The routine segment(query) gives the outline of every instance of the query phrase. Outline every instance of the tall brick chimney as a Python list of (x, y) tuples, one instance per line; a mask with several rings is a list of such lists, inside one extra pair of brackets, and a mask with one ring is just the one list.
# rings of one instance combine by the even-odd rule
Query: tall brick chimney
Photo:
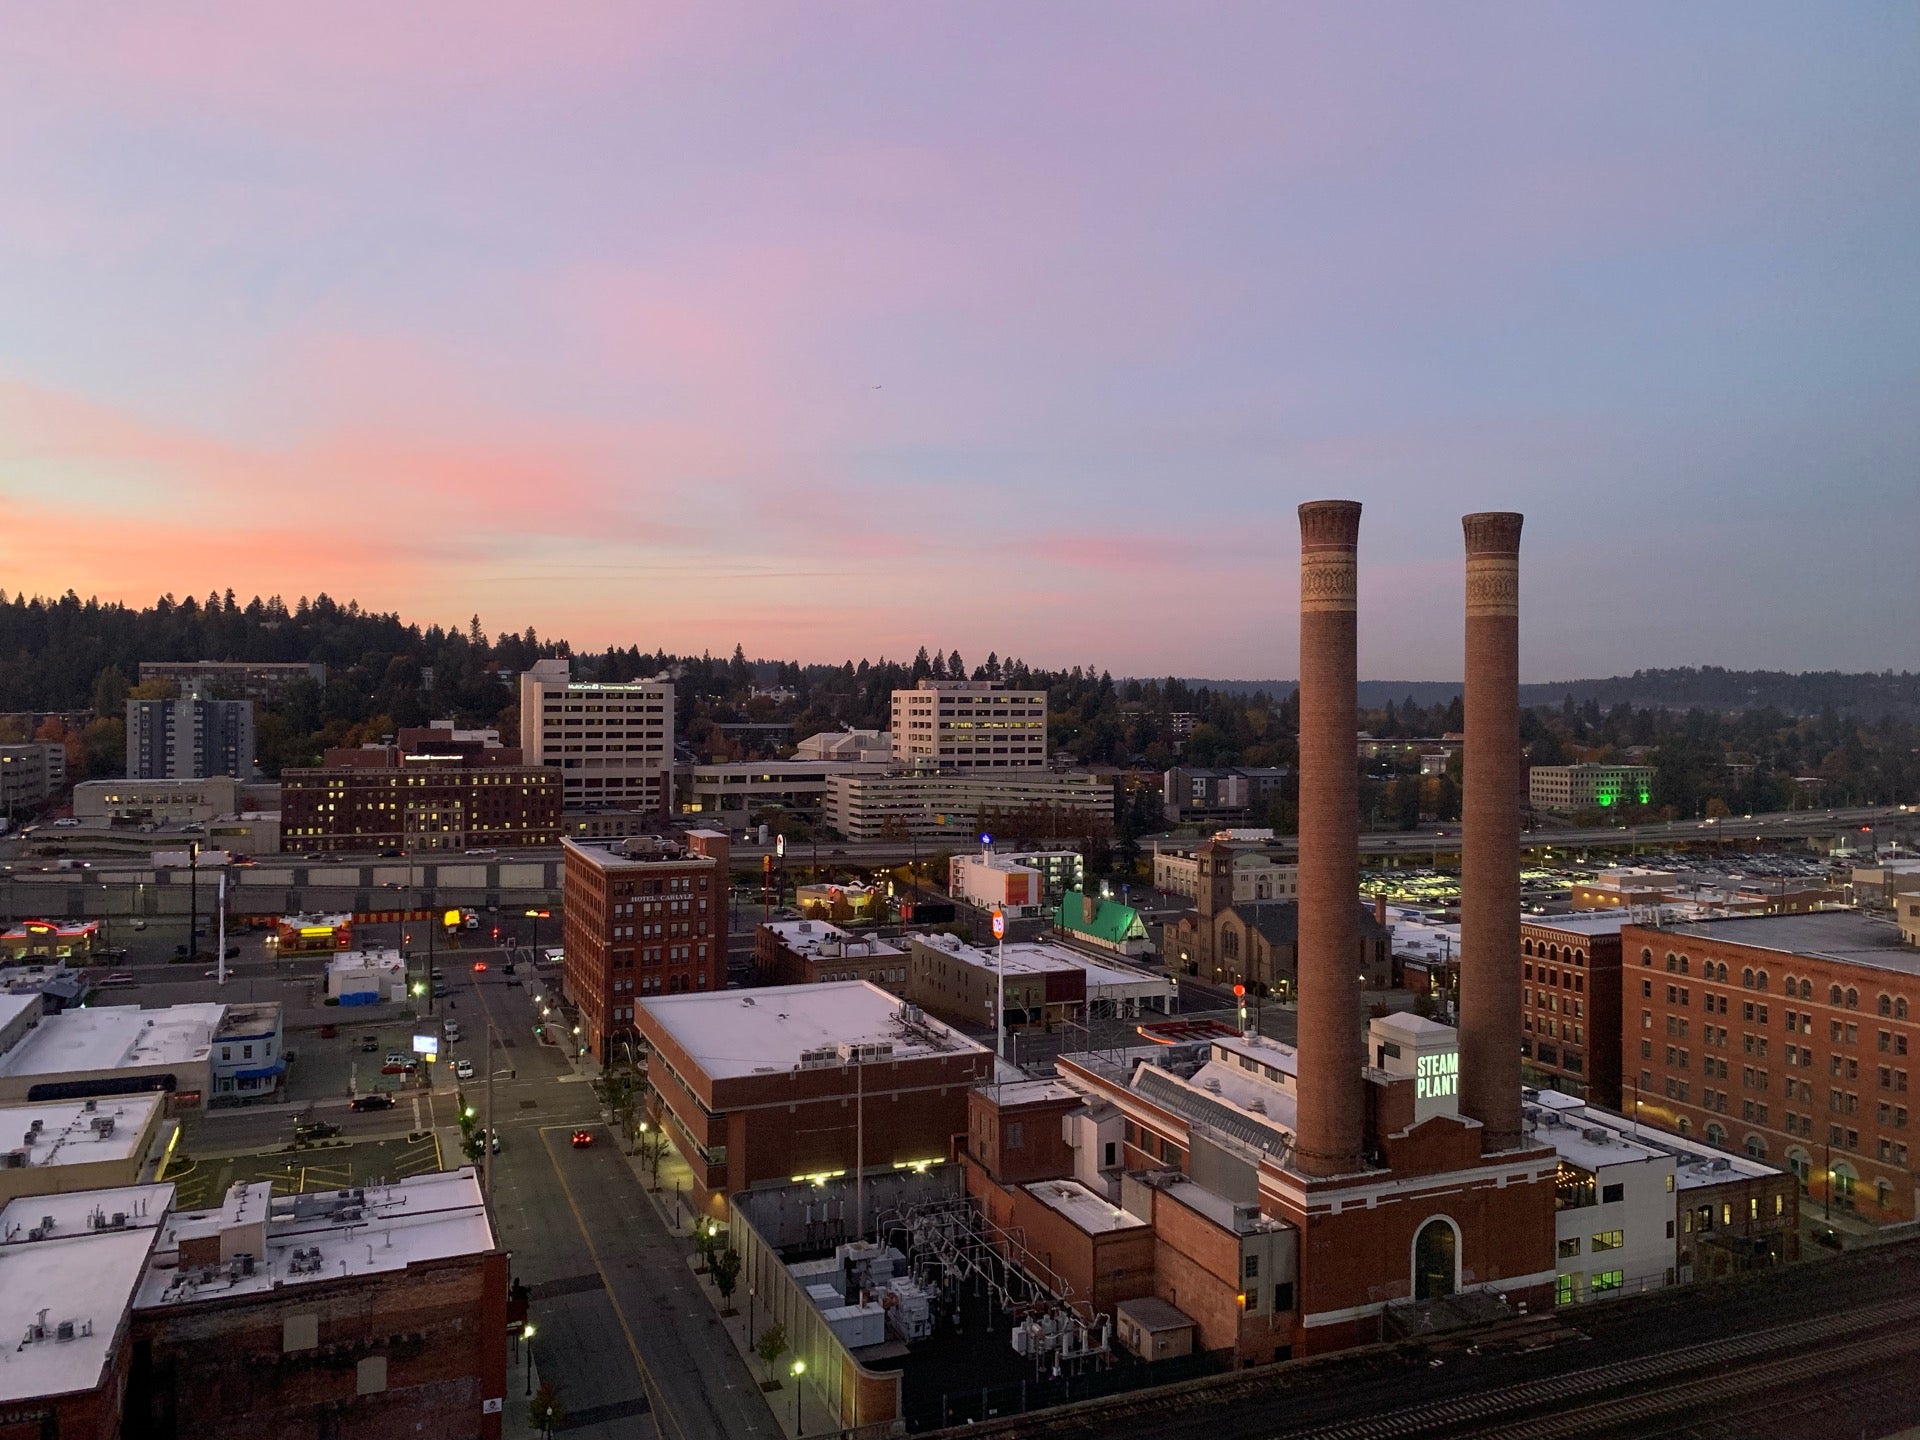
[(1360, 503), (1316, 500), (1299, 506), (1302, 551), (1300, 583), (1298, 1005), (1299, 1096), (1296, 1165), (1308, 1176), (1344, 1175), (1362, 1169), (1364, 1045), (1361, 1030), (1359, 957), (1356, 592), (1356, 564)]
[(1491, 511), (1465, 516), (1466, 580), (1463, 821), (1460, 985), (1461, 1111), (1483, 1124), (1482, 1148), (1487, 1154), (1517, 1148), (1521, 1142), (1520, 886), (1519, 867), (1521, 769), (1518, 694), (1518, 561), (1523, 515)]

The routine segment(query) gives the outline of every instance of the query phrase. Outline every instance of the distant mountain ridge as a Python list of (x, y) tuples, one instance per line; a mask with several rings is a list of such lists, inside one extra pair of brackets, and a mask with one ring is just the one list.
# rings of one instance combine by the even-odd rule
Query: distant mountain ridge
[[(1773, 708), (1792, 716), (1817, 715), (1827, 708), (1871, 722), (1889, 716), (1907, 720), (1920, 719), (1920, 673), (1887, 671), (1878, 673), (1737, 671), (1714, 667), (1639, 670), (1629, 676), (1524, 684), (1519, 689), (1524, 706), (1598, 703), (1604, 709), (1623, 702), (1639, 708), (1702, 709), (1725, 713)], [(1360, 680), (1357, 699), (1363, 708), (1376, 708), (1410, 697), (1425, 707), (1446, 703), (1461, 692), (1461, 682)], [(1295, 680), (1225, 680), (1183, 677), (1188, 685), (1240, 696), (1261, 691), (1282, 697), (1298, 686)]]

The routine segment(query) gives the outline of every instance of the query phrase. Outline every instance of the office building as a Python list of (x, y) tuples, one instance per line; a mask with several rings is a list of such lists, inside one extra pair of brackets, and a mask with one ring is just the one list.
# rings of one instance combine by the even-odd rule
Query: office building
[[(1296, 899), (1298, 894), (1298, 866), (1279, 862), (1257, 846), (1235, 846), (1232, 851), (1230, 876), (1232, 903)], [(1156, 840), (1153, 853), (1153, 888), (1194, 900), (1199, 894), (1200, 866), (1197, 849), (1165, 848)]]
[(248, 1103), (273, 1097), (279, 1090), (287, 1069), (281, 1002), (258, 1001), (230, 1004), (213, 1032), (211, 1064), (211, 1105)]
[(800, 761), (821, 761), (856, 762), (886, 765), (892, 762), (892, 738), (889, 732), (848, 728), (837, 731), (825, 731), (800, 739), (795, 748), (794, 759)]
[(1105, 836), (1112, 828), (1115, 799), (1110, 777), (1083, 772), (1008, 771), (938, 774), (895, 770), (884, 774), (848, 773), (828, 776), (825, 811), (826, 823), (843, 838), (856, 841), (891, 839), (974, 840), (982, 833), (996, 834), (1015, 848), (1025, 839)]
[(760, 985), (789, 985), (861, 980), (900, 996), (906, 995), (908, 976), (906, 952), (890, 942), (869, 934), (851, 932), (824, 919), (803, 918), (764, 922), (755, 933), (755, 977)]
[(541, 660), (520, 676), (520, 743), (527, 763), (552, 769), (560, 774), (563, 809), (570, 812), (591, 807), (645, 810), (661, 815), (672, 809), (672, 768), (675, 740), (674, 687), (668, 679), (603, 684), (571, 681), (569, 661), (563, 657)]
[(546, 768), (522, 763), (522, 751), (488, 742), (485, 732), (456, 732), (451, 726), (400, 731), (395, 743), (327, 750), (322, 768), (284, 770), (281, 779), (282, 844), (295, 851), (456, 851), (554, 845), (561, 834), (561, 778)]
[(63, 789), (66, 782), (66, 756), (64, 744), (36, 742), (21, 744), (0, 744), (0, 818), (6, 818), (16, 810), (37, 806)]
[(284, 701), (290, 686), (303, 680), (323, 688), (326, 682), (326, 665), (316, 662), (141, 661), (138, 673), (141, 684), (157, 681), (175, 683), (182, 695), (197, 692), (213, 699), (243, 700), (276, 705)]
[(1096, 1019), (1164, 1016), (1170, 1007), (1172, 993), (1165, 978), (1116, 962), (1107, 962), (1054, 943), (1039, 941), (975, 947), (950, 934), (911, 935), (908, 999), (951, 1024), (974, 1028), (993, 1027), (1004, 976), (1004, 1023), (1009, 1031)]
[(1004, 691), (997, 682), (922, 679), (914, 689), (894, 690), (891, 703), (892, 761), (921, 770), (998, 771), (1045, 768), (1047, 761), (1047, 691)]
[(184, 698), (168, 700), (127, 700), (126, 705), (126, 773), (132, 780), (183, 779), (225, 775), (250, 780), (255, 773), (255, 734), (252, 702)]
[(1623, 927), (1625, 1108), (1643, 1121), (1783, 1166), (1798, 1177), (1809, 1202), (1884, 1224), (1916, 1219), (1913, 1053), (1920, 1023), (1920, 954), (1888, 920), (1840, 910)]
[[(131, 1367), (131, 1302), (146, 1275), (174, 1189), (170, 1184), (148, 1184), (56, 1194), (26, 1194), (0, 1208), (0, 1325), (7, 1337), (7, 1359), (0, 1367), (0, 1433), (10, 1437), (56, 1437), (60, 1440), (122, 1440), (126, 1385)], [(125, 1434), (152, 1433), (130, 1424)]]
[(78, 782), (73, 791), (73, 816), (81, 821), (110, 824), (115, 821), (139, 823), (205, 823), (218, 817), (235, 815), (241, 809), (241, 786), (237, 779), (227, 774), (188, 779), (119, 779)]
[(726, 947), (730, 844), (724, 832), (691, 829), (671, 836), (634, 837), (613, 842), (563, 840), (564, 994), (579, 1009), (580, 1045), (605, 1063), (615, 1042), (636, 1040), (636, 1005), (643, 996), (722, 990), (726, 983)]
[(1522, 1077), (1529, 1086), (1561, 1091), (1617, 1110), (1621, 1103), (1620, 1036), (1622, 1001), (1620, 930), (1625, 917), (1617, 913), (1600, 912), (1552, 917), (1521, 916)]
[(1564, 766), (1533, 766), (1527, 773), (1528, 800), (1534, 809), (1562, 812), (1612, 808), (1618, 806), (1644, 806), (1650, 803), (1655, 770), (1646, 766), (1583, 763)]
[(24, 1195), (44, 1195), (127, 1186), (151, 1179), (164, 1154), (163, 1136), (175, 1128), (164, 1117), (161, 1097), (147, 1093), (110, 1098), (0, 1105), (0, 1206)]
[(124, 1400), (130, 1433), (158, 1437), (190, 1435), (208, 1440), (260, 1440), (289, 1435), (357, 1435), (383, 1440), (498, 1440), (506, 1404), (526, 1402), (510, 1390), (507, 1373), (508, 1255), (498, 1246), (479, 1179), (471, 1167), (349, 1189), (275, 1197), (269, 1184), (235, 1184), (215, 1208), (167, 1213), (133, 1302), (130, 1346), (135, 1357)]
[(944, 1160), (966, 1123), (967, 1091), (993, 1077), (992, 1051), (871, 984), (857, 981), (648, 998), (639, 1005), (638, 1026), (650, 1053), (649, 1078), (664, 1108), (663, 1122), (701, 1185), (728, 1193), (772, 1180), (851, 1173), (863, 1159), (867, 1170)]
[(763, 760), (684, 766), (675, 779), (675, 789), (681, 814), (708, 817), (715, 823), (741, 828), (770, 808), (804, 817), (816, 817), (822, 812), (830, 775), (841, 773), (885, 774), (888, 765), (845, 761)]
[(1201, 767), (1185, 766), (1169, 769), (1162, 777), (1162, 803), (1164, 816), (1170, 823), (1179, 824), (1200, 821), (1244, 821), (1265, 810), (1270, 804), (1283, 797), (1294, 772), (1286, 767)]
[(96, 1006), (43, 1014), (39, 995), (0, 995), (0, 1103), (113, 1097), (160, 1092), (173, 1110), (202, 1107), (211, 1088), (213, 1037), (228, 1007), (215, 1003), (190, 1003), (147, 1009), (136, 1006)]

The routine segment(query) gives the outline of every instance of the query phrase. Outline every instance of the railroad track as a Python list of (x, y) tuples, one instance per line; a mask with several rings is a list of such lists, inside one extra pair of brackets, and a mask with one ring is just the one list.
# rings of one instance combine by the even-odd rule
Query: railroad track
[[(1643, 1411), (1648, 1418), (1709, 1401), (1717, 1390), (1731, 1395), (1777, 1383), (1767, 1377), (1792, 1374), (1801, 1378), (1859, 1368), (1855, 1358), (1866, 1353), (1893, 1355), (1920, 1352), (1920, 1297), (1887, 1301), (1839, 1317), (1820, 1316), (1732, 1338), (1499, 1387), (1474, 1395), (1417, 1405), (1347, 1422), (1270, 1432), (1294, 1440), (1386, 1440), (1442, 1434), (1470, 1426), (1477, 1440), (1535, 1440), (1620, 1427)], [(1598, 1399), (1569, 1412), (1570, 1401), (1627, 1388), (1659, 1387), (1632, 1399)], [(1493, 1429), (1486, 1428), (1501, 1417), (1549, 1405), (1556, 1407), (1554, 1414)], [(1843, 1345), (1835, 1343), (1890, 1326), (1903, 1326), (1900, 1332), (1880, 1340)], [(1775, 1358), (1782, 1352), (1815, 1345), (1829, 1347), (1815, 1353), (1788, 1359)], [(1697, 1381), (1667, 1382), (1709, 1367), (1721, 1372)]]

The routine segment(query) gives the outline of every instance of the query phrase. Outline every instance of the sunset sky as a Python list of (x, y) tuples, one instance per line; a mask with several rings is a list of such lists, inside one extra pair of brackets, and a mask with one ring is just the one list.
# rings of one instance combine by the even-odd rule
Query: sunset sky
[(1295, 673), (1296, 503), (1324, 496), (1362, 499), (1362, 673), (1411, 680), (1459, 673), (1463, 510), (1524, 509), (1524, 675), (1543, 681), (1673, 664), (1856, 670), (1920, 666), (1920, 9), (1911, 5), (769, 4), (0, 4), (0, 589), (149, 601), (161, 593), (328, 594), (413, 618), (656, 648), (837, 661), (935, 646), (1136, 673), (1282, 678)]

